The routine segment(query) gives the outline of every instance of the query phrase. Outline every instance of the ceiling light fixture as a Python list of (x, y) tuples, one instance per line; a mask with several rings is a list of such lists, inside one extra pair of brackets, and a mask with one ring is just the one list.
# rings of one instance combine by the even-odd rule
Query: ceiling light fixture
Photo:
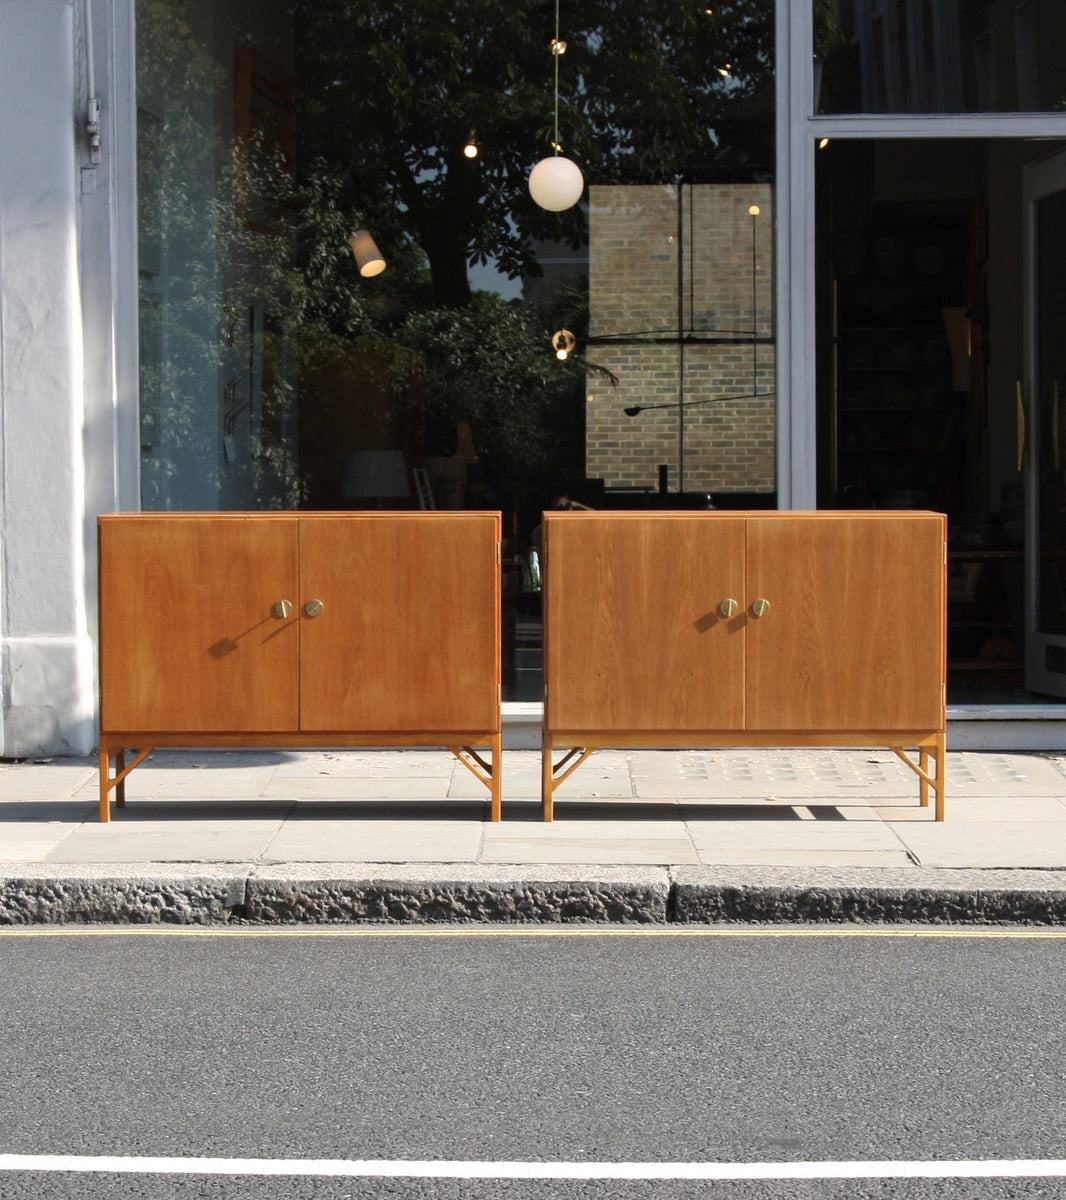
[(571, 208), (581, 197), (584, 187), (584, 180), (581, 170), (575, 162), (561, 154), (562, 148), (559, 137), (559, 59), (566, 50), (566, 43), (559, 38), (559, 0), (555, 2), (555, 36), (550, 44), (554, 60), (554, 133), (552, 142), (553, 156), (542, 159), (532, 168), (528, 183), (530, 193), (535, 203), (548, 211), (558, 212)]

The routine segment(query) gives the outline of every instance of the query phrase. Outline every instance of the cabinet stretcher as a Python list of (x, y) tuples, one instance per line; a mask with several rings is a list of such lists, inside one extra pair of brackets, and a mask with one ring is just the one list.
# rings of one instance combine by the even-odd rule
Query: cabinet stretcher
[[(934, 819), (943, 822), (945, 813), (945, 771), (946, 737), (943, 731), (919, 733), (896, 731), (890, 732), (758, 732), (684, 731), (679, 733), (658, 731), (550, 731), (545, 728), (542, 737), (542, 815), (545, 822), (554, 820), (554, 791), (598, 748), (626, 748), (827, 747), (888, 747), (919, 777), (919, 807), (928, 807), (931, 789), (934, 796)], [(563, 757), (556, 762), (555, 751), (564, 750)], [(917, 751), (917, 761), (908, 751)]]
[[(501, 821), (502, 732), (498, 731), (477, 733), (435, 732), (416, 733), (374, 732), (313, 734), (198, 733), (185, 735), (171, 733), (110, 733), (101, 735), (99, 747), (99, 820), (108, 823), (111, 815), (111, 792), (118, 808), (125, 808), (125, 779), (155, 748), (295, 748), (444, 746), (488, 789), (490, 796), (490, 820)], [(132, 759), (126, 760), (131, 748), (135, 748)], [(480, 751), (491, 751), (490, 760)]]

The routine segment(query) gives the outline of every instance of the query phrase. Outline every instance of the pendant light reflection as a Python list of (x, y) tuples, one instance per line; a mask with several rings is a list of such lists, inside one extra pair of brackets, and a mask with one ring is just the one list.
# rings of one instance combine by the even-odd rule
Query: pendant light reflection
[(361, 276), (369, 278), (378, 275), (386, 269), (386, 261), (368, 230), (360, 229), (351, 234), (349, 241), (354, 258)]
[(554, 156), (542, 159), (532, 169), (528, 183), (530, 193), (536, 204), (547, 211), (558, 212), (571, 208), (581, 197), (584, 187), (583, 176), (578, 164), (561, 154), (562, 148), (559, 137), (559, 59), (566, 50), (566, 44), (559, 36), (559, 0), (555, 2), (555, 36), (550, 44), (554, 60), (554, 134), (552, 144)]
[(576, 340), (572, 332), (567, 329), (561, 329), (552, 334), (552, 344), (558, 361), (565, 361), (576, 347)]

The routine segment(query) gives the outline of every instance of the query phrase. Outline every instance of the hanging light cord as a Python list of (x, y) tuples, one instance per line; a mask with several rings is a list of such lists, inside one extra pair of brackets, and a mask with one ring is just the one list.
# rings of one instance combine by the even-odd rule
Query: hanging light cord
[(552, 44), (552, 49), (554, 60), (554, 136), (552, 144), (555, 154), (558, 155), (561, 151), (561, 146), (559, 140), (559, 58), (565, 50), (565, 44), (560, 41), (560, 0), (556, 0), (555, 9), (555, 34)]

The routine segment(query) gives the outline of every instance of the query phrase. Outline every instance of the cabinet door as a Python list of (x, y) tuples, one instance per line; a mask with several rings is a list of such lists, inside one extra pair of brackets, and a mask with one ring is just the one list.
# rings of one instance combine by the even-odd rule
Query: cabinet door
[[(944, 523), (939, 516), (866, 515), (749, 519), (747, 539), (747, 727), (752, 730), (936, 730), (943, 727), (944, 641)], [(769, 600), (769, 610), (764, 617), (753, 617), (750, 606), (755, 599)]]
[[(499, 518), (494, 514), (441, 513), (306, 517), (301, 519), (301, 726), (306, 731), (495, 731), (499, 721)], [(309, 617), (305, 605), (317, 599), (322, 605), (320, 614)]]
[(296, 730), (298, 717), (298, 626), (294, 615), (282, 620), (272, 610), (278, 600), (296, 601), (298, 527), (294, 520), (170, 514), (103, 518), (100, 523), (100, 628), (101, 722), (106, 732), (236, 732)]
[[(744, 520), (710, 514), (658, 515), (566, 513), (545, 515), (545, 643), (546, 713), (551, 729), (579, 731), (740, 729), (743, 723), (743, 630)], [(733, 618), (721, 617), (718, 604), (729, 598), (737, 599), (741, 611)]]

